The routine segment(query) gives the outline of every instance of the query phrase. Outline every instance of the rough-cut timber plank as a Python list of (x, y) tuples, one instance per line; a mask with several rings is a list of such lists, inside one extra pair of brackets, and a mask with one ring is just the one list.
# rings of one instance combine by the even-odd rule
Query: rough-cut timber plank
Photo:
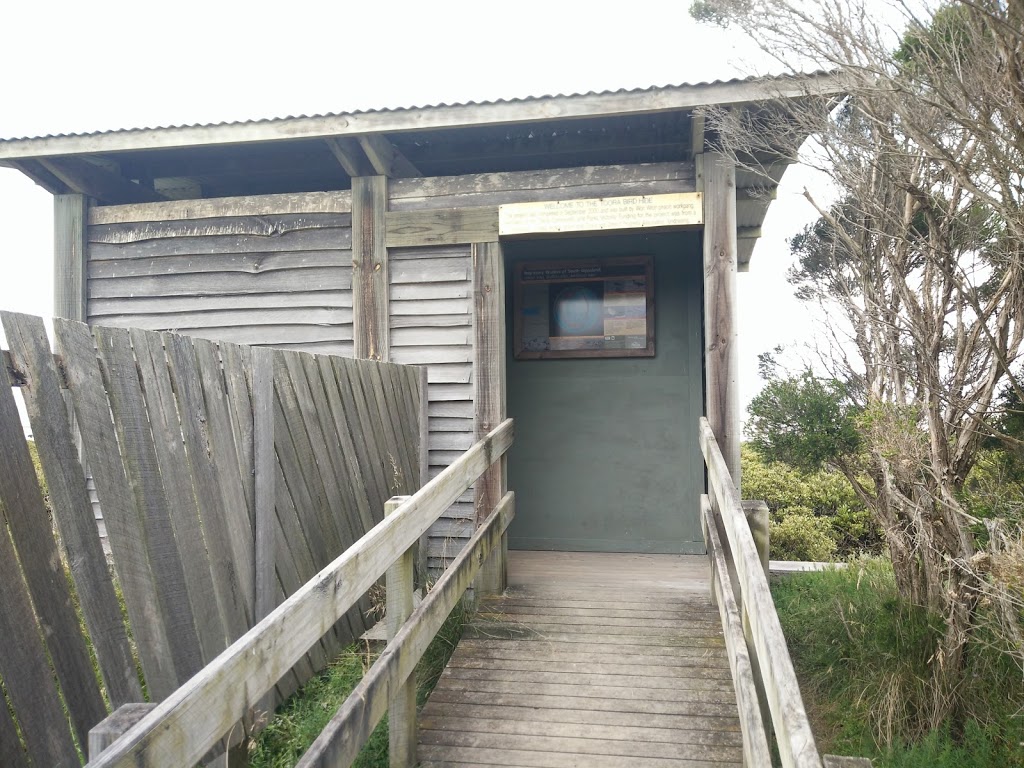
[(88, 266), (88, 279), (93, 280), (156, 276), (186, 273), (208, 273), (210, 281), (220, 279), (214, 273), (267, 274), (284, 270), (335, 267), (349, 254), (348, 249), (308, 250), (273, 253), (258, 252), (200, 255), (181, 255), (154, 257), (141, 257), (134, 254), (128, 248), (122, 257), (103, 260), (91, 259)]
[(12, 768), (28, 768), (28, 757), (20, 741), (15, 725), (5, 700), (4, 706), (0, 706), (0, 764)]
[(659, 163), (615, 166), (597, 166), (578, 168), (475, 174), (460, 176), (393, 180), (390, 189), (390, 210), (397, 211), (500, 205), (506, 203), (605, 197), (635, 194), (653, 194), (695, 191), (693, 163)]
[[(584, 764), (588, 768), (622, 768), (624, 759), (622, 755), (602, 756), (588, 754), (584, 763), (577, 754), (558, 752), (540, 752), (528, 748), (517, 750), (496, 750), (490, 747), (459, 747), (422, 745), (419, 752), (421, 768), (459, 764), (479, 766), (515, 766), (519, 768), (578, 768)], [(663, 758), (632, 757), (628, 761), (630, 768), (711, 768), (715, 765), (702, 760)], [(717, 765), (725, 766), (731, 764), (718, 761)]]
[(487, 704), (443, 703), (431, 699), (421, 714), (421, 723), (430, 723), (432, 730), (447, 728), (454, 730), (475, 728), (474, 721), (477, 716), (486, 720), (499, 719), (509, 723), (524, 724), (518, 730), (528, 736), (532, 731), (528, 724), (541, 722), (566, 725), (575, 728), (591, 724), (603, 730), (618, 727), (647, 729), (652, 732), (648, 738), (661, 739), (669, 738), (680, 743), (710, 743), (730, 745), (741, 745), (738, 726), (732, 730), (710, 730), (698, 719), (686, 716), (597, 711), (585, 709), (539, 709), (532, 706), (518, 707)]
[(755, 654), (771, 712), (771, 717), (783, 765), (801, 768), (821, 768), (821, 761), (801, 696), (795, 672), (762, 566), (743, 512), (739, 491), (730, 476), (726, 460), (718, 446), (709, 421), (702, 417), (699, 424), (699, 441), (707, 466), (709, 486), (713, 489), (732, 559), (735, 565), (744, 614), (747, 620)]
[(170, 517), (169, 500), (157, 458), (154, 438), (128, 330), (97, 327), (95, 331), (98, 352), (103, 363), (104, 377), (121, 448), (126, 477), (135, 499), (135, 504), (157, 590), (159, 605), (168, 634), (178, 685), (203, 666), (202, 655), (188, 593), (181, 556)]
[(386, 247), (442, 245), (498, 241), (498, 222), (497, 207), (440, 209), (417, 211), (394, 211), (386, 214)]
[(705, 223), (703, 243), (704, 277), (705, 376), (706, 410), (712, 429), (721, 447), (734, 484), (740, 488), (740, 428), (736, 261), (736, 166), (721, 154), (705, 154), (704, 166), (705, 182)]
[(89, 249), (90, 261), (123, 260), (192, 256), (199, 260), (210, 256), (255, 253), (259, 254), (280, 253), (303, 253), (319, 251), (347, 251), (351, 246), (351, 229), (347, 227), (293, 230), (280, 235), (263, 237), (247, 235), (215, 235), (147, 240), (125, 244), (115, 243), (91, 242)]
[(177, 397), (182, 432), (212, 573), (217, 603), (228, 642), (232, 642), (252, 625), (252, 612), (246, 600), (243, 585), (234, 554), (238, 543), (233, 541), (234, 531), (228, 520), (221, 499), (223, 489), (218, 475), (219, 469), (210, 458), (212, 453), (209, 418), (194, 348), (191, 339), (173, 334), (161, 334), (170, 370)]
[(54, 196), (54, 312), (56, 316), (82, 321), (86, 320), (86, 268), (88, 247), (85, 222), (89, 211), (88, 199), (84, 195), (72, 194)]
[[(78, 765), (72, 733), (68, 728), (51, 672), (46, 660), (46, 647), (43, 642), (42, 629), (34, 616), (28, 588), (6, 525), (0, 525), (0, 619), (0, 633), (5, 638), (4, 651), (0, 656), (0, 676), (19, 719), (27, 746), (35, 762), (69, 767)], [(23, 491), (12, 484), (18, 481), (7, 461), (9, 457), (26, 449), (6, 370), (0, 369), (0, 442), (5, 460), (0, 471), (0, 504), (13, 506), (18, 513), (19, 498), (15, 495)], [(62, 632), (82, 638), (72, 625), (49, 625), (46, 633)], [(27, 482), (35, 484), (35, 473), (28, 458)], [(54, 552), (55, 566), (61, 566)], [(68, 637), (65, 642), (73, 642), (76, 638)]]
[(242, 295), (287, 292), (346, 291), (351, 288), (351, 271), (337, 267), (324, 267), (253, 274), (242, 273), (221, 275), (213, 279), (208, 275), (201, 273), (119, 278), (89, 281), (88, 288), (89, 299), (131, 298), (136, 295), (151, 297), (158, 296), (199, 296)]
[(609, 713), (608, 722), (601, 723), (590, 720), (590, 712), (566, 710), (559, 713), (575, 719), (567, 721), (552, 719), (553, 710), (537, 711), (531, 719), (530, 708), (496, 707), (473, 708), (467, 705), (449, 705), (435, 704), (419, 719), (423, 731), (459, 731), (532, 736), (566, 736), (583, 738), (608, 739), (639, 743), (667, 743), (683, 745), (703, 745), (715, 747), (740, 747), (738, 733), (724, 731), (674, 728), (659, 721), (657, 726), (631, 725), (615, 722), (616, 713)]
[(61, 355), (84, 445), (85, 453), (103, 509), (105, 524), (149, 693), (154, 698), (162, 698), (176, 687), (176, 675), (148, 551), (121, 458), (103, 382), (97, 362), (94, 340), (85, 324), (54, 318), (55, 350)]
[(92, 768), (127, 768), (141, 764), (148, 768), (173, 767), (194, 763), (306, 652), (374, 583), (399, 554), (411, 547), (439, 514), (458, 498), (496, 457), (508, 450), (514, 434), (510, 419), (465, 454), (463, 458), (411, 497), (397, 512), (374, 529), (278, 607), (273, 613), (228, 649), (218, 659), (178, 689), (92, 764)]
[(388, 360), (389, 337), (388, 314), (389, 279), (388, 256), (385, 244), (385, 213), (387, 208), (388, 178), (381, 176), (353, 178), (352, 269), (352, 282), (354, 314), (354, 337), (356, 357), (384, 361)]
[[(0, 495), (6, 521), (43, 634), (48, 654), (53, 664), (75, 730), (80, 740), (86, 739), (89, 729), (105, 715), (105, 708), (71, 598), (62, 563), (29, 451), (6, 369), (0, 366), (0, 466)], [(7, 537), (7, 531), (0, 528), (0, 536)], [(36, 663), (44, 663), (45, 655), (41, 655)]]
[(92, 506), (70, 424), (65, 414), (65, 402), (42, 318), (4, 312), (0, 314), (15, 366), (26, 375), (27, 383), (21, 389), (46, 480), (53, 514), (59, 528), (80, 603), (108, 695), (114, 708), (130, 701), (142, 701), (142, 691), (138, 680), (127, 634), (95, 523)]
[(168, 517), (181, 561), (189, 603), (202, 654), (202, 663), (208, 663), (226, 647), (226, 634), (218, 607), (206, 544), (202, 535), (201, 519), (182, 439), (177, 406), (173, 393), (162, 340), (158, 334), (132, 329), (130, 335), (142, 380), (159, 470), (168, 498)]
[(771, 756), (765, 722), (762, 716), (754, 675), (744, 635), (741, 615), (735, 599), (734, 587), (729, 578), (729, 571), (709, 499), (702, 494), (701, 507), (709, 557), (713, 563), (713, 592), (720, 611), (736, 695), (744, 744), (743, 748), (746, 765), (769, 765)]
[(330, 228), (345, 228), (351, 225), (351, 214), (323, 213), (301, 213), (251, 216), (235, 215), (194, 220), (158, 221), (91, 225), (88, 233), (89, 241), (93, 243), (125, 244), (149, 240), (227, 235), (245, 235), (253, 237), (277, 237), (289, 232)]
[(316, 213), (348, 213), (351, 209), (351, 192), (346, 191), (296, 193), (173, 201), (115, 206), (94, 206), (89, 213), (89, 225), (96, 225), (135, 222), (158, 222), (231, 216), (259, 216), (279, 214)]
[(193, 343), (206, 410), (210, 455), (214, 465), (218, 482), (223, 515), (228, 527), (230, 549), (247, 614), (253, 616), (255, 601), (254, 534), (244, 488), (241, 481), (237, 448), (234, 441), (229, 405), (227, 401), (221, 363), (216, 345), (203, 339), (194, 339)]
[[(576, 756), (617, 757), (632, 764), (634, 759), (661, 758), (684, 760), (692, 764), (705, 766), (728, 761), (736, 762), (741, 755), (737, 748), (726, 748), (716, 745), (707, 747), (689, 744), (643, 741), (630, 742), (622, 740), (596, 736), (585, 737), (563, 733), (556, 736), (534, 734), (530, 736), (532, 750), (549, 754), (565, 753)], [(420, 743), (425, 746), (442, 746), (490, 750), (493, 754), (522, 748), (522, 740), (518, 735), (475, 731), (468, 732), (423, 730)]]

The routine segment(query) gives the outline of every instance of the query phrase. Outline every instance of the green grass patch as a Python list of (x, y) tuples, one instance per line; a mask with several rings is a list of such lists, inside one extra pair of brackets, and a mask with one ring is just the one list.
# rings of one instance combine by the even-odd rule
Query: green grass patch
[(979, 636), (968, 645), (966, 658), (967, 672), (960, 694), (959, 722), (933, 727), (929, 717), (934, 693), (930, 681), (937, 643), (943, 629), (942, 620), (900, 600), (889, 563), (880, 559), (854, 561), (848, 569), (796, 575), (774, 581), (772, 589), (778, 613), (789, 645), (820, 749), (828, 753), (870, 756), (883, 768), (1024, 766), (1024, 685), (1020, 668)]
[[(255, 739), (250, 749), (250, 765), (254, 768), (288, 768), (298, 761), (361, 679), (378, 655), (358, 646), (351, 646), (343, 651), (324, 672), (314, 678), (279, 707), (265, 729)], [(453, 610), (427, 650), (416, 669), (418, 706), (422, 706), (435, 686), (462, 634), (466, 611), (461, 604)], [(354, 764), (355, 768), (388, 768), (388, 740), (386, 714), (374, 731)]]

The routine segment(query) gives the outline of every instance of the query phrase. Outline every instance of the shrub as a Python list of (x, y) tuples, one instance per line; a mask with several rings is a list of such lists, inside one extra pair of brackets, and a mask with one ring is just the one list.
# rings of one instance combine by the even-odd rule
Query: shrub
[(835, 555), (837, 546), (832, 534), (832, 526), (826, 518), (816, 517), (805, 508), (796, 507), (783, 510), (779, 516), (770, 521), (770, 555), (772, 559), (787, 560), (830, 561)]

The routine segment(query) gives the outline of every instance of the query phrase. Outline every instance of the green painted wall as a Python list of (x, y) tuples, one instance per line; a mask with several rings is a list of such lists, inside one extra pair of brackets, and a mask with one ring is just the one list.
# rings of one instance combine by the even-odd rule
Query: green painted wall
[[(509, 485), (517, 494), (516, 516), (509, 531), (509, 547), (521, 549), (678, 553), (704, 553), (698, 514), (699, 496), (704, 490), (703, 465), (696, 439), (698, 418), (703, 408), (702, 337), (702, 281), (700, 240), (693, 232), (505, 243), (508, 294), (508, 411), (516, 420), (516, 440), (509, 456)], [(512, 356), (511, 266), (516, 260), (647, 254), (654, 255), (656, 358), (515, 361)]]

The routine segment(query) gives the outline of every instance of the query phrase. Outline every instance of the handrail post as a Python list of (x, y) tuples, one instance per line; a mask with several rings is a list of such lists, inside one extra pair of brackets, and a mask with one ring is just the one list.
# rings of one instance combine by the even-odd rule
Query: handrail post
[[(414, 674), (389, 691), (389, 760), (391, 768), (410, 768), (416, 764), (417, 725), (416, 720), (416, 684)], [(393, 640), (413, 610), (414, 547), (411, 547), (398, 557), (386, 573), (386, 614), (388, 643)], [(390, 498), (385, 504), (384, 517), (394, 513), (409, 497), (399, 496)]]

